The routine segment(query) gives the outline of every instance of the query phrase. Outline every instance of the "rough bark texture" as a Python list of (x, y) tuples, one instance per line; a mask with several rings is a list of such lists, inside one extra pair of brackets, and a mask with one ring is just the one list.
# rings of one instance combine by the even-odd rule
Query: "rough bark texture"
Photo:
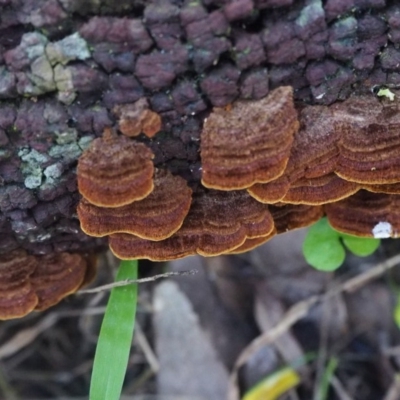
[(293, 85), (296, 100), (312, 104), (329, 104), (346, 98), (353, 92), (370, 92), (376, 85), (400, 85), (400, 6), (390, 0), (238, 0), (168, 1), (152, 2), (121, 0), (82, 1), (78, 0), (0, 0), (0, 253), (22, 247), (35, 254), (93, 249), (105, 242), (87, 237), (81, 232), (76, 215), (77, 194), (75, 170), (77, 159), (93, 138), (100, 135), (105, 127), (115, 125), (113, 106), (132, 102), (146, 96), (152, 108), (162, 116), (163, 128), (153, 139), (141, 138), (155, 153), (155, 164), (165, 166), (184, 177), (195, 187), (200, 177), (199, 141), (202, 122), (213, 106), (224, 106), (239, 98), (257, 99), (266, 95), (270, 89), (283, 85)]

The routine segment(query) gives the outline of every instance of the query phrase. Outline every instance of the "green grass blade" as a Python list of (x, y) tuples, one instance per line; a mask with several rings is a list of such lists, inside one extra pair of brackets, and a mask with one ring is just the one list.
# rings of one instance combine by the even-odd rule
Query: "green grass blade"
[[(89, 399), (92, 400), (119, 400), (121, 393), (129, 356), (135, 322), (136, 307), (137, 299), (137, 284), (133, 284), (125, 286), (114, 288), (111, 293), (103, 320), (97, 345), (92, 374)], [(127, 261), (121, 261), (119, 269), (117, 274), (116, 281), (128, 279), (137, 279), (137, 274), (138, 264), (137, 260), (131, 260)]]
[(319, 385), (317, 398), (321, 400), (326, 400), (328, 397), (329, 392), (330, 382), (337, 369), (339, 364), (339, 360), (335, 357), (331, 357), (326, 367)]

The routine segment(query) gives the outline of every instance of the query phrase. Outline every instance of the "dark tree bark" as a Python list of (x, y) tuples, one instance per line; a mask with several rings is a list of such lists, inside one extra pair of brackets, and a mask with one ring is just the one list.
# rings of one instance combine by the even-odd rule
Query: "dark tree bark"
[(161, 1), (152, 3), (143, 1), (19, 0), (0, 0), (0, 253), (21, 247), (36, 255), (58, 251), (87, 251), (102, 245), (104, 241), (90, 238), (81, 232), (76, 215), (77, 193), (75, 171), (77, 160), (93, 138), (102, 134), (104, 128), (116, 124), (112, 110), (115, 105), (129, 103), (146, 96), (152, 108), (162, 116), (163, 128), (152, 140), (140, 136), (155, 152), (155, 163), (183, 176), (195, 187), (200, 177), (199, 142), (202, 122), (213, 106), (224, 106), (239, 98), (258, 99), (267, 95), (270, 89), (283, 85), (293, 85), (297, 102), (326, 105), (347, 98), (350, 94), (368, 92), (378, 85), (396, 85), (400, 83), (400, 6), (390, 0), (247, 0)]

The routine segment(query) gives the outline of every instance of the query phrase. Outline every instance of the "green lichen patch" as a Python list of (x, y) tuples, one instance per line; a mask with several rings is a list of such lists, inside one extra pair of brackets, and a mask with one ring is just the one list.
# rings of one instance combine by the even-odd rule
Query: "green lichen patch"
[(52, 65), (60, 64), (65, 65), (69, 62), (75, 60), (84, 60), (90, 58), (91, 54), (87, 43), (77, 32), (55, 43), (50, 43), (46, 46), (46, 50), (47, 56), (50, 61)]
[(68, 162), (69, 161), (75, 161), (81, 155), (82, 151), (78, 144), (76, 143), (71, 143), (67, 144), (61, 145), (56, 145), (51, 148), (49, 152), (49, 155), (54, 158), (57, 158), (62, 159)]
[(69, 129), (61, 132), (56, 132), (56, 143), (59, 145), (74, 143), (77, 141), (78, 133), (76, 129), (72, 128)]

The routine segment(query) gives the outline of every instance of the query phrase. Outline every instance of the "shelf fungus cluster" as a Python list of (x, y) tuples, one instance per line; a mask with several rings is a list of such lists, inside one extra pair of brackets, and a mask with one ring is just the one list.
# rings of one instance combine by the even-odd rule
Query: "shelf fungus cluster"
[[(331, 106), (303, 106), (296, 109), (291, 87), (280, 87), (271, 92), (266, 98), (255, 101), (238, 101), (226, 108), (215, 108), (205, 121), (201, 138), (202, 185), (193, 192), (182, 177), (172, 175), (169, 171), (154, 168), (152, 152), (145, 145), (125, 136), (120, 136), (107, 132), (103, 138), (96, 139), (80, 159), (78, 165), (78, 186), (83, 197), (78, 207), (78, 214), (83, 231), (92, 236), (108, 236), (111, 250), (121, 259), (144, 258), (156, 261), (165, 261), (196, 254), (211, 256), (244, 252), (262, 244), (278, 233), (310, 225), (326, 214), (334, 227), (342, 232), (369, 237), (395, 237), (400, 228), (400, 197), (400, 122), (399, 106), (368, 96), (355, 97)], [(133, 116), (130, 124), (143, 132), (144, 126), (139, 116), (148, 111), (146, 104), (136, 104), (136, 112), (118, 108), (117, 113)]]
[(159, 241), (144, 240), (138, 237), (124, 234), (111, 235), (109, 242), (111, 250), (119, 257), (123, 259), (130, 259), (133, 255), (137, 258), (149, 258), (155, 261), (173, 260), (197, 253), (206, 256), (211, 256), (235, 252), (241, 247), (245, 250), (250, 249), (267, 240), (275, 233), (273, 219), (266, 205), (261, 204), (253, 199), (244, 191), (223, 192), (219, 191), (205, 191), (196, 194), (193, 199), (190, 211), (185, 219), (181, 228), (174, 234), (165, 240)]
[(42, 311), (56, 304), (65, 297), (74, 292), (91, 280), (95, 272), (95, 266), (92, 260), (79, 254), (63, 253), (56, 253), (43, 256), (28, 255), (23, 249), (18, 249), (5, 254), (0, 255), (0, 319), (4, 320), (21, 317), (35, 310)]
[[(78, 185), (82, 198), (78, 206), (77, 211), (82, 230), (89, 235), (97, 237), (109, 236), (110, 242), (126, 237), (132, 240), (154, 243), (162, 242), (175, 234), (181, 227), (189, 211), (192, 200), (192, 192), (184, 179), (178, 176), (174, 176), (167, 170), (155, 169), (152, 161), (153, 153), (147, 146), (124, 136), (118, 136), (111, 131), (106, 131), (103, 137), (95, 140), (79, 160), (77, 169)], [(132, 249), (129, 257), (124, 257), (113, 249), (117, 256), (121, 258), (137, 258)]]
[(330, 106), (304, 106), (297, 112), (293, 104), (291, 89), (286, 86), (275, 90), (262, 101), (239, 101), (228, 109), (215, 109), (205, 122), (201, 145), (201, 152), (203, 171), (202, 180), (203, 186), (225, 190), (245, 189), (253, 198), (265, 204), (269, 204), (278, 233), (296, 227), (282, 218), (290, 215), (292, 220), (317, 219), (325, 213), (335, 228), (346, 233), (368, 237), (397, 237), (400, 227), (398, 209), (400, 189), (400, 107), (398, 103), (380, 100), (373, 96), (358, 96)]
[[(269, 206), (252, 197), (245, 188), (260, 180), (264, 182), (275, 179), (285, 171), (295, 134), (300, 126), (293, 102), (291, 88), (283, 87), (273, 92), (267, 98), (257, 102), (237, 102), (228, 109), (219, 109), (206, 120), (202, 141), (205, 146), (209, 142), (208, 157), (203, 157), (203, 174), (206, 170), (204, 158), (208, 159), (208, 168), (214, 172), (207, 175), (211, 188), (199, 187), (194, 194), (183, 178), (153, 167), (151, 151), (145, 145), (125, 136), (118, 136), (109, 131), (101, 138), (95, 140), (78, 161), (78, 185), (82, 198), (77, 208), (82, 230), (90, 236), (108, 236), (111, 251), (120, 259), (145, 258), (156, 261), (165, 261), (196, 254), (211, 256), (240, 253), (251, 249), (265, 242), (279, 232), (308, 225), (321, 217), (321, 211), (304, 205), (300, 212), (291, 206), (283, 207), (279, 205), (270, 210)], [(132, 116), (131, 126), (143, 131), (143, 126), (139, 120), (140, 110), (147, 110), (146, 105), (136, 104), (139, 114), (131, 110), (130, 114), (122, 107), (115, 110), (121, 117), (128, 114)], [(247, 153), (242, 157), (236, 155), (244, 147)], [(234, 118), (226, 125), (226, 114)], [(243, 131), (246, 147), (241, 141)], [(123, 131), (120, 118), (119, 130)], [(218, 129), (223, 129), (223, 134), (219, 134)], [(250, 159), (255, 153), (255, 161)]]

